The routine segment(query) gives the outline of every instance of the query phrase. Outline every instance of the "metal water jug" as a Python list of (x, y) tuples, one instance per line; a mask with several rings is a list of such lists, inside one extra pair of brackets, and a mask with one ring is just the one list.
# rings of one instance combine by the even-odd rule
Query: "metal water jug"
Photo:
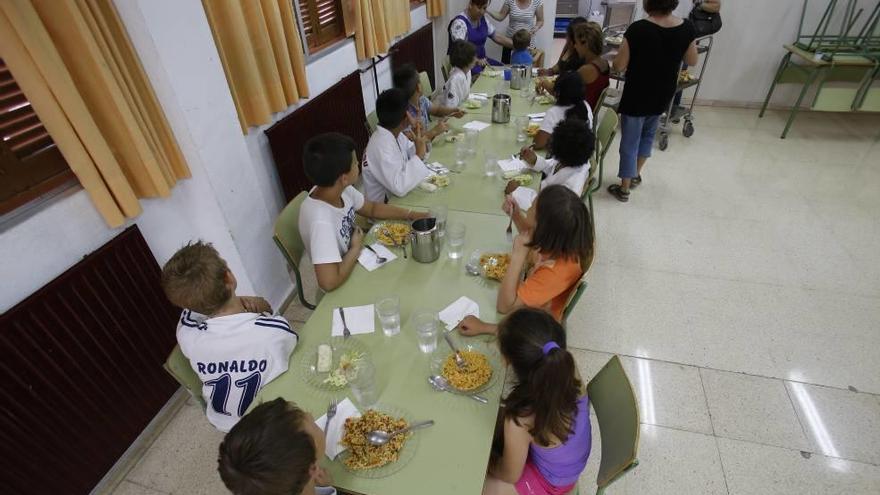
[(510, 87), (513, 90), (519, 90), (527, 87), (530, 83), (530, 66), (517, 64), (510, 67), (511, 72)]
[(414, 260), (423, 263), (430, 263), (437, 260), (440, 254), (441, 243), (435, 218), (424, 218), (412, 222), (411, 239), (411, 253)]
[(508, 123), (510, 119), (511, 103), (511, 99), (510, 95), (504, 94), (497, 94), (493, 96), (492, 103), (492, 123)]

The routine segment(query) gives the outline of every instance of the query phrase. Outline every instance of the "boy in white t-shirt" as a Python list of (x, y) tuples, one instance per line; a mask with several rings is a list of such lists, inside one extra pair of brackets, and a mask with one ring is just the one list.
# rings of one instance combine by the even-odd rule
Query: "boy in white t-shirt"
[(418, 212), (368, 200), (352, 186), (357, 180), (360, 174), (354, 141), (347, 136), (337, 133), (325, 133), (310, 139), (305, 146), (303, 156), (305, 174), (315, 185), (301, 205), (298, 222), (299, 230), (306, 250), (314, 266), (318, 284), (323, 291), (331, 291), (342, 285), (352, 272), (362, 249), (363, 232), (355, 225), (355, 212), (372, 219), (392, 219), (413, 220), (427, 217), (427, 213)]
[(226, 435), (219, 447), (218, 470), (221, 478), (228, 489), (235, 495), (336, 495), (331, 476), (318, 464), (325, 454), (325, 436), (311, 415), (281, 397), (258, 405)]
[(199, 241), (187, 245), (176, 252), (162, 270), (162, 284), (167, 297), (173, 304), (184, 308), (177, 329), (177, 339), (182, 352), (189, 360), (192, 367), (203, 383), (202, 395), (207, 405), (206, 414), (208, 419), (219, 431), (229, 431), (247, 410), (260, 388), (287, 370), (290, 355), (298, 341), (298, 336), (283, 316), (271, 316), (271, 306), (263, 298), (235, 296), (237, 281), (225, 262), (210, 244)]
[[(563, 185), (579, 196), (582, 196), (590, 170), (589, 160), (595, 148), (595, 139), (591, 130), (582, 119), (567, 119), (558, 124), (553, 131), (550, 150), (553, 158), (538, 157), (531, 147), (521, 149), (520, 157), (536, 171), (543, 173), (545, 177), (540, 184), (540, 190), (552, 185)], [(511, 180), (505, 190), (506, 197), (503, 209), (513, 220), (520, 233), (534, 228), (534, 224), (530, 222), (528, 212), (532, 207), (538, 192), (525, 187), (520, 187), (518, 182)]]
[(468, 99), (472, 82), (471, 71), (476, 62), (476, 48), (471, 42), (464, 40), (453, 40), (450, 49), (449, 57), (452, 69), (446, 82), (437, 92), (434, 97), (434, 104), (447, 107), (457, 107)]

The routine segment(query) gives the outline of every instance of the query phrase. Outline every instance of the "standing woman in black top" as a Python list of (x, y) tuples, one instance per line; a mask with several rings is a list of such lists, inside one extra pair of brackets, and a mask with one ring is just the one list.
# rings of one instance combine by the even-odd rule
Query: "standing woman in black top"
[(619, 107), (621, 119), (620, 163), (618, 176), (622, 184), (614, 184), (608, 187), (609, 192), (622, 202), (628, 201), (631, 189), (641, 184), (641, 172), (651, 152), (654, 138), (661, 114), (666, 110), (676, 90), (678, 73), (683, 60), (689, 65), (695, 65), (698, 61), (694, 27), (691, 22), (672, 15), (672, 11), (678, 6), (678, 0), (644, 0), (644, 9), (648, 17), (631, 24), (624, 35), (624, 40), (613, 63), (614, 70), (626, 72), (625, 84)]

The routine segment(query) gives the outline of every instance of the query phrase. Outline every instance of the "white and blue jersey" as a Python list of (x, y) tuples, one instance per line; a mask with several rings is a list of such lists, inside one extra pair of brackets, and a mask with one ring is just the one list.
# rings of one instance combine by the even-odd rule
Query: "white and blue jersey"
[(228, 432), (247, 410), (260, 388), (287, 370), (290, 355), (298, 341), (298, 334), (283, 317), (249, 313), (245, 313), (209, 318), (189, 310), (184, 310), (178, 323), (177, 338), (180, 348), (203, 383), (202, 394), (207, 406), (206, 413), (209, 421), (219, 430)]

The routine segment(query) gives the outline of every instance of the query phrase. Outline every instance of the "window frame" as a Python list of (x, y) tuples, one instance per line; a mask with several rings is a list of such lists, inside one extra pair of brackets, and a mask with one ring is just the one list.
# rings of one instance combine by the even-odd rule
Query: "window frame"
[(326, 39), (321, 39), (320, 28), (318, 23), (312, 21), (312, 27), (313, 33), (317, 32), (317, 44), (310, 46), (302, 16), (302, 5), (304, 4), (311, 20), (316, 18), (318, 0), (290, 0), (294, 6), (297, 25), (301, 38), (304, 52), (307, 61), (311, 60), (322, 52), (334, 47), (349, 37), (345, 27), (345, 7), (344, 0), (333, 0), (338, 7), (337, 25), (341, 29), (339, 34)]

